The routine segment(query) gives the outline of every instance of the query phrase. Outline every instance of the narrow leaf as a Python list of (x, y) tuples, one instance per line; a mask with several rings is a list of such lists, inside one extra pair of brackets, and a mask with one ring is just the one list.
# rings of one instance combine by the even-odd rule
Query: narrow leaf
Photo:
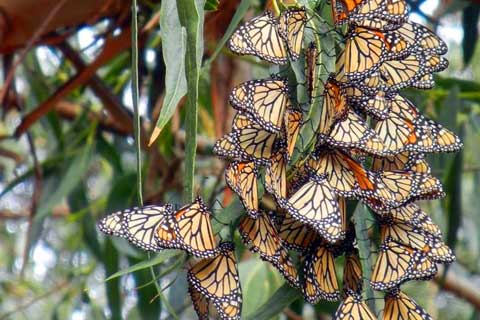
[(186, 29), (187, 39), (187, 43), (185, 59), (185, 67), (188, 93), (186, 103), (185, 129), (186, 133), (185, 159), (184, 200), (189, 202), (193, 201), (194, 171), (196, 153), (198, 116), (198, 89), (201, 61), (203, 54), (203, 40), (204, 0), (177, 0), (177, 9), (181, 24)]
[(186, 31), (184, 27), (181, 26), (175, 1), (162, 1), (160, 13), (160, 34), (162, 41), (162, 49), (166, 71), (165, 74), (165, 96), (158, 120), (150, 138), (149, 145), (153, 144), (165, 126), (171, 118), (180, 100), (187, 93), (187, 84), (185, 76)]
[[(359, 201), (357, 205), (353, 214), (355, 221), (355, 230), (357, 237), (358, 247), (359, 251), (359, 255), (361, 259), (364, 279), (370, 279), (371, 277), (372, 263), (371, 258), (372, 256), (370, 252), (370, 243), (367, 223), (365, 222), (371, 218), (371, 217), (366, 206)], [(364, 284), (367, 302), (371, 310), (375, 312), (376, 308), (375, 300), (373, 291), (367, 280), (364, 281), (368, 282)]]
[(136, 271), (145, 269), (159, 264), (175, 256), (179, 255), (179, 251), (171, 250), (166, 250), (159, 253), (152, 259), (140, 262), (127, 268), (121, 270), (115, 273), (108, 277), (105, 281), (109, 281), (118, 277), (129, 274)]
[(478, 38), (478, 27), (477, 27), (480, 14), (480, 5), (476, 4), (472, 4), (463, 10), (462, 22), (464, 34), (462, 45), (463, 51), (463, 62), (466, 67), (469, 64), (474, 54), (476, 45)]
[(246, 320), (268, 320), (281, 312), (294, 301), (300, 298), (299, 292), (294, 288), (287, 284), (285, 284), (277, 290), (270, 298), (267, 302), (260, 307), (255, 313), (246, 316)]

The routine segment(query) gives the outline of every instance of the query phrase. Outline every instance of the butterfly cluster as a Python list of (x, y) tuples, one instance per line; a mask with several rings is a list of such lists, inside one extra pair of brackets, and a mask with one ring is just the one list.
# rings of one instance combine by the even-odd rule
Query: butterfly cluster
[[(440, 181), (432, 175), (424, 154), (436, 152), (455, 152), (463, 146), (455, 134), (420, 113), (417, 107), (399, 93), (406, 87), (428, 89), (434, 86), (433, 74), (446, 68), (449, 64), (443, 56), (447, 50), (445, 43), (429, 29), (408, 20), (408, 10), (405, 0), (333, 0), (331, 4), (335, 25), (347, 25), (342, 48), (337, 54), (336, 66), (324, 85), (323, 104), (314, 144), (293, 164), (292, 159), (303, 122), (303, 113), (290, 93), (291, 83), (280, 76), (243, 82), (232, 89), (228, 100), (236, 112), (231, 131), (216, 142), (213, 153), (229, 161), (225, 171), (226, 183), (238, 196), (246, 212), (235, 224), (245, 245), (278, 270), (289, 284), (301, 291), (307, 302), (341, 301), (333, 319), (377, 319), (361, 296), (365, 282), (355, 231), (355, 218), (347, 210), (347, 201), (360, 201), (370, 208), (380, 235), (378, 253), (369, 283), (374, 290), (385, 291), (384, 319), (432, 319), (419, 305), (399, 289), (406, 281), (431, 279), (437, 273), (437, 263), (450, 263), (455, 259), (452, 251), (443, 241), (439, 228), (415, 201), (442, 198), (444, 194)], [(193, 203), (177, 210), (170, 205), (135, 208), (111, 214), (98, 223), (103, 232), (125, 238), (145, 250), (156, 251), (167, 248), (183, 250), (194, 256), (187, 278), (194, 307), (199, 319), (209, 319), (211, 304), (222, 319), (241, 319), (242, 297), (233, 242), (218, 243), (212, 230), (209, 210), (199, 197)], [(288, 8), (277, 17), (267, 12), (246, 22), (235, 31), (228, 42), (228, 48), (238, 55), (252, 55), (270, 63), (284, 65), (299, 58), (302, 52), (308, 12), (303, 8)], [(305, 51), (309, 94), (313, 96), (316, 79), (317, 44), (313, 43)], [(261, 202), (262, 189), (275, 200), (276, 210), (268, 210)], [(336, 266), (338, 257), (343, 257), (343, 283), (341, 291)]]

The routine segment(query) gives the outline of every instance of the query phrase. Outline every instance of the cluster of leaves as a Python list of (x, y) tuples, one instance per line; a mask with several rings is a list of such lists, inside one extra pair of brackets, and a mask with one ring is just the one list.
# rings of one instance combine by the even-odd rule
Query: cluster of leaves
[[(188, 304), (183, 268), (183, 258), (174, 252), (165, 252), (149, 258), (121, 240), (101, 239), (95, 229), (95, 221), (105, 213), (137, 204), (135, 157), (135, 149), (130, 136), (132, 131), (118, 130), (103, 119), (104, 102), (93, 89), (91, 82), (70, 92), (67, 101), (80, 106), (69, 119), (60, 111), (48, 113), (29, 130), (29, 137), (2, 139), (0, 218), (6, 221), (0, 229), (1, 255), (0, 318), (25, 318), (34, 313), (62, 319), (79, 313), (92, 318), (158, 318), (182, 313), (194, 315)], [(184, 182), (193, 181), (193, 171), (184, 175), (179, 164), (185, 159), (190, 159), (186, 167), (192, 169), (194, 160), (198, 177), (185, 194), (187, 198), (193, 190), (200, 190), (205, 199), (213, 199), (220, 193), (227, 200), (229, 196), (222, 186), (223, 177), (218, 178), (218, 165), (211, 152), (217, 125), (220, 129), (226, 121), (228, 107), (218, 103), (223, 99), (217, 83), (244, 69), (261, 79), (276, 71), (248, 59), (240, 66), (232, 63), (229, 54), (222, 51), (226, 41), (248, 10), (264, 10), (255, 1), (244, 0), (229, 6), (213, 0), (208, 2), (184, 0), (187, 18), (171, 15), (176, 9), (174, 1), (162, 1), (162, 7), (140, 2), (140, 22), (160, 14), (160, 25), (143, 40), (144, 45), (139, 48), (141, 101), (147, 101), (143, 125), (155, 119), (157, 98), (162, 95), (163, 103), (157, 123), (158, 137), (154, 145), (144, 151), (144, 191), (146, 203), (160, 201), (180, 202)], [(458, 261), (449, 270), (466, 278), (480, 271), (478, 251), (480, 219), (476, 211), (479, 205), (476, 193), (480, 186), (478, 142), (480, 83), (456, 78), (438, 77), (436, 89), (424, 92), (410, 91), (407, 96), (429, 116), (460, 134), (465, 144), (464, 151), (454, 156), (433, 157), (430, 162), (436, 175), (442, 176), (448, 196), (444, 201), (433, 204), (428, 210), (447, 232), (447, 243), (456, 249)], [(18, 95), (24, 108), (21, 113), (5, 109), (0, 129), (3, 136), (10, 136), (26, 113), (45, 101), (76, 72), (76, 68), (58, 46), (36, 48), (27, 54), (17, 75)], [(253, 319), (270, 319), (287, 307), (292, 312), (300, 314), (304, 308), (297, 291), (281, 285), (281, 278), (264, 263), (245, 255), (240, 263), (240, 273), (244, 296), (244, 316)], [(130, 90), (131, 65), (127, 52), (120, 52), (103, 66), (97, 77), (122, 106), (122, 111), (131, 118), (131, 109), (125, 106)], [(474, 307), (444, 294), (441, 301), (454, 302), (427, 307), (436, 290), (411, 285), (412, 296), (435, 315), (435, 307), (441, 312), (439, 319), (474, 317)], [(464, 13), (465, 57), (474, 52), (473, 30), (478, 17), (478, 7), (461, 7), (460, 1), (453, 1), (448, 10), (437, 13), (436, 21), (453, 11), (462, 9)], [(91, 56), (102, 49), (103, 42), (96, 40), (89, 50), (80, 40), (83, 31), (72, 36), (69, 42), (89, 64)], [(223, 223), (236, 219), (241, 212), (241, 205), (235, 200), (229, 207), (216, 210), (216, 215)], [(227, 23), (218, 23), (216, 43), (202, 38), (204, 24), (206, 35), (211, 16), (223, 15)], [(189, 97), (194, 86), (198, 87), (198, 104), (177, 107), (188, 90)], [(462, 67), (459, 48), (451, 47), (452, 75)], [(113, 22), (101, 23), (87, 31), (99, 35), (118, 26)], [(317, 314), (332, 313), (336, 305), (320, 304), (314, 307)], [(160, 289), (169, 288), (158, 297), (150, 266), (161, 280)], [(334, 70), (334, 59), (325, 53), (319, 59), (330, 70)], [(302, 84), (303, 62), (299, 61), (294, 77)], [(38, 199), (34, 200), (34, 216), (30, 210), (36, 184), (41, 186)], [(308, 141), (315, 123), (304, 127), (303, 140)], [(197, 149), (190, 138), (185, 154), (181, 151), (186, 137), (197, 137)], [(327, 47), (332, 47), (333, 40), (329, 34), (318, 41)], [(312, 121), (319, 118), (318, 105), (309, 110)], [(198, 128), (184, 118), (188, 114), (198, 120)], [(32, 156), (29, 139), (36, 145), (37, 160)], [(298, 86), (299, 100), (306, 99), (304, 88)], [(477, 66), (472, 64), (472, 78), (478, 80)], [(313, 7), (320, 1), (305, 1), (299, 3)], [(209, 57), (201, 59), (204, 43)], [(369, 243), (359, 242), (365, 252)], [(214, 222), (214, 229), (220, 230), (223, 226)], [(182, 64), (187, 53), (190, 63)], [(328, 7), (322, 17), (329, 19)], [(368, 223), (358, 228), (366, 232)], [(424, 1), (413, 1), (417, 8)], [(192, 20), (191, 13), (196, 12), (197, 18)], [(193, 12), (187, 6), (196, 6)], [(470, 60), (475, 62), (476, 52)]]

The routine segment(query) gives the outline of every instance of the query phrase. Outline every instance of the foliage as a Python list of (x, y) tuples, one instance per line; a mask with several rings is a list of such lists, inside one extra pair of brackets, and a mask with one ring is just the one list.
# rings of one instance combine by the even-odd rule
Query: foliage
[[(122, 240), (105, 238), (96, 231), (94, 222), (108, 213), (137, 204), (133, 106), (130, 99), (133, 70), (126, 49), (131, 46), (129, 37), (122, 48), (108, 47), (105, 37), (129, 29), (129, 23), (113, 18), (100, 20), (96, 25), (75, 28), (67, 41), (47, 46), (37, 46), (28, 51), (16, 73), (16, 89), (12, 85), (5, 98), (1, 125), (0, 158), (1, 177), (0, 218), (6, 222), (0, 225), (0, 262), (1, 277), (0, 319), (26, 319), (34, 313), (56, 318), (170, 318), (174, 313), (190, 319), (194, 314), (187, 297), (182, 255), (169, 251), (149, 257)], [(250, 78), (260, 78), (279, 71), (288, 71), (297, 84), (297, 99), (306, 102), (302, 60), (290, 70), (280, 70), (249, 58), (233, 57), (221, 48), (247, 11), (257, 13), (265, 8), (257, 1), (184, 1), (178, 9), (173, 1), (163, 1), (159, 6), (147, 1), (139, 1), (139, 109), (142, 116), (139, 136), (143, 158), (143, 194), (145, 203), (173, 202), (181, 203), (182, 194), (188, 199), (194, 194), (201, 194), (215, 209), (214, 229), (224, 234), (230, 231), (223, 226), (237, 221), (241, 207), (224, 186), (222, 165), (212, 154), (212, 142), (228, 129), (232, 111), (226, 102), (231, 85)], [(448, 270), (458, 278), (470, 279), (479, 272), (480, 217), (478, 213), (480, 181), (479, 131), (480, 72), (478, 64), (472, 63), (480, 58), (474, 31), (478, 25), (478, 5), (463, 6), (461, 1), (451, 1), (449, 6), (441, 8), (429, 15), (444, 28), (463, 28), (465, 36), (462, 43), (450, 41), (450, 72), (439, 77), (434, 91), (408, 91), (408, 96), (428, 115), (462, 136), (465, 143), (464, 151), (457, 156), (445, 155), (432, 157), (433, 173), (442, 177), (448, 193), (447, 200), (430, 204), (427, 210), (447, 234), (447, 242), (456, 248), (457, 262)], [(282, 285), (279, 275), (263, 262), (244, 253), (240, 267), (245, 303), (244, 315), (249, 319), (270, 319), (288, 308), (288, 312), (301, 314), (303, 306), (296, 291)], [(475, 317), (475, 310), (471, 303), (448, 293), (439, 280), (439, 285), (411, 284), (407, 291), (438, 319), (470, 319)], [(58, 93), (59, 89), (91, 64), (100, 51), (112, 53), (97, 72), (57, 100), (52, 108), (29, 126), (27, 133), (15, 138), (13, 134), (25, 117)], [(331, 72), (335, 59), (325, 50), (332, 47), (334, 34), (326, 32), (320, 35), (308, 34), (306, 42), (315, 40), (321, 50), (321, 63)], [(307, 149), (319, 116), (319, 98), (309, 111), (312, 124), (304, 127), (300, 146)], [(304, 0), (299, 2), (317, 10), (320, 19), (329, 20), (330, 13), (322, 1)], [(335, 310), (329, 305), (319, 305), (310, 310), (318, 315)], [(412, 6), (417, 15), (424, 1), (413, 1)], [(153, 131), (157, 138), (148, 149), (147, 140)], [(149, 21), (154, 24), (146, 32), (144, 28)], [(4, 73), (8, 73), (9, 63), (4, 63)], [(155, 280), (162, 291), (159, 298)], [(4, 55), (5, 62), (13, 57)]]

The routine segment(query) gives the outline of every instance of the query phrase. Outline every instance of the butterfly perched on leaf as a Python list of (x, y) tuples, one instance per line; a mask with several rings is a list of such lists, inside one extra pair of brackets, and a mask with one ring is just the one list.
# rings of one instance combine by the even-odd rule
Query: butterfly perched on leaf
[(232, 162), (225, 168), (225, 180), (230, 187), (239, 197), (249, 215), (253, 217), (257, 216), (259, 208), (258, 201), (258, 186), (257, 181), (258, 171), (254, 162)]
[(250, 120), (245, 116), (241, 114), (237, 114), (235, 117), (231, 132), (225, 135), (216, 142), (213, 149), (214, 153), (222, 157), (240, 161), (254, 161), (258, 163), (266, 164), (270, 159), (276, 145), (276, 141), (280, 138), (280, 135), (276, 133), (272, 133), (264, 129), (264, 127)]
[(253, 80), (245, 82), (235, 87), (230, 94), (229, 100), (234, 108), (242, 112), (252, 121), (256, 122), (268, 131), (275, 133), (282, 129), (286, 107), (289, 105), (288, 90), (288, 82), (284, 79), (261, 79), (259, 80)]
[(370, 281), (372, 288), (376, 290), (389, 290), (398, 286), (404, 282), (411, 280), (424, 280), (431, 279), (437, 272), (437, 266), (429, 258), (425, 252), (407, 246), (387, 238), (382, 242)]
[(422, 210), (418, 204), (410, 203), (395, 209), (391, 209), (385, 212), (374, 212), (382, 218), (391, 219), (395, 223), (408, 223), (421, 229), (425, 232), (429, 233), (438, 238), (441, 239), (442, 235), (439, 226), (433, 222), (430, 216)]
[(336, 312), (333, 317), (333, 320), (376, 320), (377, 318), (367, 305), (362, 299), (361, 295), (357, 294), (349, 294), (343, 299)]
[(305, 9), (292, 8), (284, 11), (278, 19), (270, 11), (266, 11), (263, 15), (256, 17), (247, 22), (238, 28), (231, 37), (228, 43), (228, 48), (235, 53), (242, 55), (253, 55), (272, 63), (277, 64), (283, 64), (287, 63), (289, 55), (292, 60), (298, 60), (302, 46), (303, 37), (306, 20), (306, 13)]
[(387, 217), (380, 218), (380, 236), (381, 240), (391, 239), (396, 242), (410, 247), (416, 250), (423, 251), (432, 262), (445, 263), (450, 263), (454, 261), (455, 257), (450, 249), (442, 240), (440, 236), (430, 233), (430, 232), (415, 225), (410, 221), (400, 221)]
[(205, 258), (195, 263), (187, 272), (187, 278), (190, 288), (190, 295), (193, 293), (192, 300), (197, 301), (198, 305), (195, 309), (202, 312), (206, 309), (205, 302), (198, 297), (199, 292), (206, 300), (214, 305), (221, 319), (240, 319), (242, 304), (242, 292), (239, 280), (237, 264), (234, 254), (234, 243), (224, 242), (219, 245), (218, 254), (211, 258)]
[(334, 251), (327, 245), (316, 242), (304, 256), (304, 275), (302, 291), (305, 298), (310, 303), (315, 304), (321, 300), (334, 301), (338, 300), (340, 296), (338, 281), (336, 275)]
[(217, 245), (211, 223), (211, 213), (201, 198), (197, 197), (194, 202), (183, 207), (171, 214), (168, 218), (164, 220), (156, 226), (154, 237), (160, 247), (172, 249), (182, 249), (198, 257), (211, 257), (217, 254)]
[(282, 199), (278, 204), (283, 208), (294, 218), (301, 222), (309, 225), (329, 242), (334, 242), (344, 237), (343, 223), (338, 203), (337, 196), (326, 180), (320, 176), (316, 176), (315, 173), (311, 173), (308, 181), (287, 199)]
[(408, 7), (405, 0), (333, 0), (332, 5), (333, 17), (336, 24), (349, 23), (373, 29), (388, 30), (398, 28), (401, 23), (406, 20), (408, 13)]
[(279, 236), (282, 240), (282, 242), (286, 248), (297, 251), (304, 252), (309, 249), (313, 242), (318, 239), (318, 235), (316, 231), (310, 226), (294, 218), (286, 210), (281, 212), (277, 212), (275, 216), (277, 220), (276, 223)]
[(383, 319), (388, 320), (408, 319), (415, 320), (432, 320), (432, 317), (421, 307), (412, 299), (398, 289), (396, 288), (386, 294), (384, 299), (385, 301), (385, 305), (383, 313)]
[(174, 208), (170, 203), (165, 205), (152, 205), (141, 207), (136, 207), (113, 213), (102, 219), (98, 225), (101, 231), (109, 235), (121, 236), (127, 239), (135, 245), (145, 250), (156, 251), (163, 249), (157, 242), (155, 239), (155, 231), (157, 226), (164, 221), (174, 212)]
[(240, 222), (239, 227), (240, 234), (244, 242), (248, 244), (252, 251), (259, 253), (262, 259), (269, 262), (282, 273), (289, 283), (295, 287), (299, 287), (299, 278), (298, 273), (291, 259), (287, 250), (283, 245), (282, 241), (275, 226), (266, 212), (262, 212), (257, 219), (253, 219), (245, 215)]

